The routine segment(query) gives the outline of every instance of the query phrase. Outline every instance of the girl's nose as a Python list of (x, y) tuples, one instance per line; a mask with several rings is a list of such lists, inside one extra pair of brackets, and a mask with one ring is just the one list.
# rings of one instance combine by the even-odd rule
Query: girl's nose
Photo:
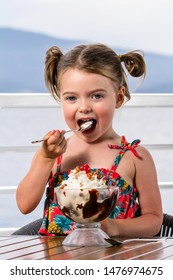
[(86, 114), (90, 112), (92, 111), (90, 110), (92, 110), (89, 102), (83, 101), (84, 102), (80, 102), (79, 107), (79, 112)]

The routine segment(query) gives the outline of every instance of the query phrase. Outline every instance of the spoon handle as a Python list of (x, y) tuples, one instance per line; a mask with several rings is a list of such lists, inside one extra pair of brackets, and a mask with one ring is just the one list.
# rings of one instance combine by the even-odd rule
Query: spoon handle
[[(35, 140), (30, 143), (34, 144), (46, 141), (50, 138), (49, 137), (45, 139), (43, 139)], [(81, 129), (77, 129), (75, 130), (66, 130), (64, 134), (71, 132), (75, 132), (80, 130)]]
[(32, 141), (31, 144), (34, 144), (42, 142), (48, 140), (48, 137), (47, 139), (43, 139), (37, 140)]

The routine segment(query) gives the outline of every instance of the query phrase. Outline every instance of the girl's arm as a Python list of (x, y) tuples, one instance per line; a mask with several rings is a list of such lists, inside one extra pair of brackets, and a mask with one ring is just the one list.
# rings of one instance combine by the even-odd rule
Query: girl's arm
[(27, 214), (34, 210), (39, 203), (41, 199), (44, 192), (53, 167), (55, 163), (56, 158), (64, 153), (66, 149), (67, 142), (64, 136), (64, 131), (55, 131), (48, 133), (45, 137), (46, 141), (43, 142), (40, 148), (36, 153), (31, 164), (29, 171), (20, 183), (17, 189), (16, 198), (18, 206), (22, 213)]
[(156, 171), (154, 163), (152, 158), (148, 151), (142, 147), (138, 147), (138, 152), (141, 158), (134, 158), (135, 174), (135, 183), (137, 187), (139, 195), (139, 202), (141, 210), (141, 215), (142, 216), (130, 219), (120, 219), (114, 220), (109, 218), (105, 219), (102, 223), (102, 228), (111, 236), (141, 237), (147, 237), (156, 235), (159, 231), (161, 226), (163, 217), (162, 208), (161, 198), (158, 184)]

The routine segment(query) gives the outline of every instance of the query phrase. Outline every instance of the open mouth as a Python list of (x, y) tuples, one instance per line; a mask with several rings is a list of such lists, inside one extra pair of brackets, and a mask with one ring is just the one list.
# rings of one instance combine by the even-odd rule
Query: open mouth
[(89, 129), (86, 129), (85, 132), (88, 131), (90, 131), (94, 129), (96, 125), (96, 123), (97, 123), (95, 119), (79, 119), (77, 122), (80, 128), (84, 123), (89, 122), (91, 122), (91, 126), (90, 124)]

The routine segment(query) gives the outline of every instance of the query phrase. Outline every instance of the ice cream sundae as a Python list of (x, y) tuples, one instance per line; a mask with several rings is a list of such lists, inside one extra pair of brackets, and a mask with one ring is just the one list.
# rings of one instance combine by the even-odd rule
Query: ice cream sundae
[(106, 180), (98, 171), (85, 166), (85, 168), (81, 168), (77, 167), (69, 172), (67, 179), (62, 181), (61, 185), (55, 189), (58, 205), (66, 217), (78, 223), (87, 223), (98, 222), (104, 219), (112, 212), (114, 208), (116, 203), (118, 190), (116, 186), (109, 186), (106, 184)]

